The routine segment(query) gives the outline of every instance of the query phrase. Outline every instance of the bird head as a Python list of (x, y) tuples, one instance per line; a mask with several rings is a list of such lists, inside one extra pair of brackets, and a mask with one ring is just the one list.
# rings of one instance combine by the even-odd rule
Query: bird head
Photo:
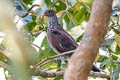
[(47, 16), (47, 17), (51, 17), (56, 16), (56, 15), (55, 11), (50, 9), (51, 10), (47, 10), (43, 13), (42, 17)]

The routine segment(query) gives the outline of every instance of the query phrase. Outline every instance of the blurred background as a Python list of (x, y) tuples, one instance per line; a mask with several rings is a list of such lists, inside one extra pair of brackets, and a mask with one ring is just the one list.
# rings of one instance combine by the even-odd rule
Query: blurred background
[[(0, 80), (63, 80), (63, 77), (43, 78), (43, 76), (36, 76), (30, 75), (35, 72), (30, 71), (34, 68), (37, 70), (41, 70), (49, 72), (56, 72), (65, 70), (65, 69), (67, 65), (65, 63), (65, 68), (61, 67), (61, 60), (56, 63), (52, 59), (48, 59), (48, 58), (56, 55), (56, 54), (50, 47), (47, 41), (46, 34), (46, 32), (48, 24), (48, 18), (41, 18), (41, 16), (44, 12), (45, 10), (50, 9), (54, 9), (56, 12), (59, 22), (63, 27), (76, 41), (79, 44), (81, 40), (85, 30), (91, 13), (91, 9), (93, 1), (94, 0), (1, 0), (0, 3), (1, 7), (0, 8)], [(112, 10), (112, 14), (110, 20), (109, 27), (108, 25), (108, 30), (106, 33), (105, 39), (99, 50), (99, 54), (96, 59), (94, 64), (107, 74), (110, 74), (110, 79), (113, 80), (119, 80), (120, 78), (120, 0), (114, 0)], [(89, 76), (89, 80), (106, 80), (106, 78), (90, 77)], [(48, 60), (43, 63), (40, 63), (46, 59), (46, 60)]]

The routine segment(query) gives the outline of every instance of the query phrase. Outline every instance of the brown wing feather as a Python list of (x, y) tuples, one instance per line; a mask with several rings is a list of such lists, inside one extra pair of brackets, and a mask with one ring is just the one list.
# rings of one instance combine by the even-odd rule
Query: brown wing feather
[(72, 37), (60, 27), (58, 27), (58, 28), (53, 30), (51, 33), (50, 35), (49, 33), (48, 39), (50, 40), (48, 40), (51, 46), (57, 53), (61, 53), (72, 50), (76, 49), (78, 45)]

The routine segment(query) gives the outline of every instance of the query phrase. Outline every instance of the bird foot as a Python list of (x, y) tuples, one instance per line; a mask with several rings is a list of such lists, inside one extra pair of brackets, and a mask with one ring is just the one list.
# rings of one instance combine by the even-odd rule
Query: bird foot
[(57, 63), (57, 62), (61, 60), (60, 58), (56, 58), (52, 60), (54, 61), (53, 62)]

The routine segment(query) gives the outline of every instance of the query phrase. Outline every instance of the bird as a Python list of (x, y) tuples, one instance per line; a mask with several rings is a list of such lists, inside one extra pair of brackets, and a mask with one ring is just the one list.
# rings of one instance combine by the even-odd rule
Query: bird
[[(46, 16), (50, 19), (49, 20), (47, 31), (47, 37), (48, 43), (53, 50), (54, 51), (58, 54), (61, 54), (68, 51), (74, 50), (79, 46), (75, 40), (73, 39), (71, 35), (66, 32), (58, 22), (58, 17), (57, 19), (56, 13), (53, 9), (50, 9), (46, 10), (42, 15), (42, 19), (45, 15)], [(96, 72), (100, 72), (100, 69), (98, 68), (93, 64), (92, 69), (92, 71)], [(67, 54), (62, 58), (65, 59), (70, 58), (71, 57), (73, 53), (69, 53), (71, 54)]]

